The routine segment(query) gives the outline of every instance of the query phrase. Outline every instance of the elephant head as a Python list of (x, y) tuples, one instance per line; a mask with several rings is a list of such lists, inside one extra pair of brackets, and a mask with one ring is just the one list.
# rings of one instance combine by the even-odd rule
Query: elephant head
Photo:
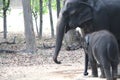
[(92, 10), (90, 5), (91, 5), (88, 0), (65, 0), (64, 5), (61, 11), (60, 12), (59, 17), (57, 23), (56, 38), (56, 43), (55, 52), (53, 58), (54, 62), (59, 64), (60, 63), (57, 59), (59, 52), (61, 48), (62, 42), (64, 36), (64, 32), (65, 34), (68, 30), (72, 29), (76, 29), (74, 28), (79, 27), (81, 26), (85, 23), (91, 20), (92, 20), (93, 16), (92, 18)]

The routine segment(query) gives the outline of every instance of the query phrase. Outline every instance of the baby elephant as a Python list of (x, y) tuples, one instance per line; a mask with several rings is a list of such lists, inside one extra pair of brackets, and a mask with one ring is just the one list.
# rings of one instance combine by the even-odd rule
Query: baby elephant
[(101, 76), (99, 77), (105, 78), (106, 76), (107, 80), (117, 80), (117, 69), (119, 61), (119, 50), (117, 41), (114, 35), (108, 31), (104, 30), (99, 30), (101, 31), (94, 32), (90, 34), (86, 35), (87, 42), (88, 46), (87, 54), (90, 62), (92, 71), (92, 75), (95, 77), (98, 77), (97, 64), (98, 63), (100, 64)]

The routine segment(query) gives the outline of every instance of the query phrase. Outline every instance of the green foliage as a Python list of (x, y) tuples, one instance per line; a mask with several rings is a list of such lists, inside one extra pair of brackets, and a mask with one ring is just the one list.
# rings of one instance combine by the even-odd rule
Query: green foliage
[[(43, 13), (47, 13), (48, 11), (48, 0), (44, 0), (43, 3)], [(51, 5), (52, 9), (56, 10), (56, 0), (51, 0)]]
[(32, 9), (36, 14), (39, 10), (39, 0), (31, 0), (31, 5)]
[(3, 4), (2, 0), (0, 0), (0, 17), (2, 17), (2, 15), (3, 11), (2, 13)]
[(0, 17), (3, 17), (2, 13), (3, 13), (1, 9), (0, 10)]
[(10, 10), (11, 12), (9, 5), (9, 1), (11, 0), (4, 0), (4, 3), (3, 0), (0, 0), (0, 17), (3, 17), (3, 9), (6, 10), (7, 10), (7, 14), (10, 14)]
[[(39, 0), (31, 0), (31, 4), (32, 8), (33, 11), (39, 13)], [(48, 12), (48, 0), (43, 0), (43, 14)], [(52, 6), (52, 9), (56, 10), (56, 0), (51, 0), (52, 5), (51, 3)], [(62, 1), (63, 0), (61, 0), (61, 1)]]
[(56, 0), (51, 0), (52, 2), (51, 1), (52, 5), (51, 3), (53, 9), (56, 10)]
[(43, 0), (43, 13), (47, 13), (48, 11), (48, 0)]

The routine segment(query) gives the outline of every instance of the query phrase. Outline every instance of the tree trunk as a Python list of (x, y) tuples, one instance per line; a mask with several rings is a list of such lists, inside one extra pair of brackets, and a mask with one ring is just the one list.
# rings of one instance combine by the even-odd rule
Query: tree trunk
[(37, 19), (39, 18), (35, 17), (35, 23), (36, 27), (37, 35), (39, 35), (38, 26), (38, 24)]
[(37, 20), (38, 18), (37, 13), (32, 10), (32, 14), (33, 14), (35, 21), (34, 19), (36, 27), (37, 35), (39, 34), (38, 28), (38, 24)]
[(3, 32), (4, 36), (4, 39), (8, 38), (7, 37), (7, 22), (6, 18), (7, 18), (6, 12), (7, 11), (3, 10), (3, 14), (4, 18), (3, 17), (3, 22), (4, 34)]
[(53, 22), (52, 13), (51, 4), (51, 0), (49, 0), (48, 6), (49, 10), (50, 19), (51, 29), (51, 34), (53, 38), (54, 36), (54, 31)]
[(27, 52), (31, 53), (35, 53), (36, 51), (36, 45), (35, 36), (33, 28), (32, 15), (31, 7), (30, 4), (30, 0), (22, 0), (23, 6), (24, 18), (25, 32), (26, 46), (26, 48)]
[(60, 0), (56, 0), (57, 6), (57, 17), (59, 17), (60, 7)]
[(43, 14), (42, 16), (43, 8), (43, 1), (42, 0), (38, 1), (40, 2), (40, 23), (39, 32), (39, 36), (38, 36), (41, 40), (42, 36), (42, 30), (43, 20), (42, 22), (43, 18)]
[(7, 0), (3, 0), (3, 14), (4, 18), (3, 19), (3, 23), (4, 35), (4, 39), (8, 38), (7, 37), (7, 11), (9, 7), (10, 1), (11, 0), (5, 1)]

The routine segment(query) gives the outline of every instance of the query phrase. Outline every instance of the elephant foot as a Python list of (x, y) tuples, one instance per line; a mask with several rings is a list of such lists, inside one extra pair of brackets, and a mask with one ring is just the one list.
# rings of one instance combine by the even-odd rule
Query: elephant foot
[[(110, 77), (108, 78), (106, 79), (108, 80), (114, 80), (114, 78)], [(116, 79), (115, 78), (115, 80), (116, 80)]]
[(61, 62), (57, 60), (57, 59), (53, 57), (54, 62), (57, 64), (61, 64)]
[(98, 77), (98, 75), (97, 74), (93, 74), (92, 77)]
[(59, 61), (54, 63), (61, 64), (61, 62)]
[(117, 78), (113, 78), (113, 80), (117, 80)]
[(84, 76), (87, 76), (88, 74), (88, 72), (84, 72)]
[(101, 74), (100, 77), (101, 78), (106, 78), (105, 75)]
[(53, 61), (57, 64), (61, 64), (61, 62), (56, 60), (57, 61)]
[(114, 75), (113, 80), (117, 80), (117, 78), (120, 78), (120, 77), (116, 76), (115, 77)]

